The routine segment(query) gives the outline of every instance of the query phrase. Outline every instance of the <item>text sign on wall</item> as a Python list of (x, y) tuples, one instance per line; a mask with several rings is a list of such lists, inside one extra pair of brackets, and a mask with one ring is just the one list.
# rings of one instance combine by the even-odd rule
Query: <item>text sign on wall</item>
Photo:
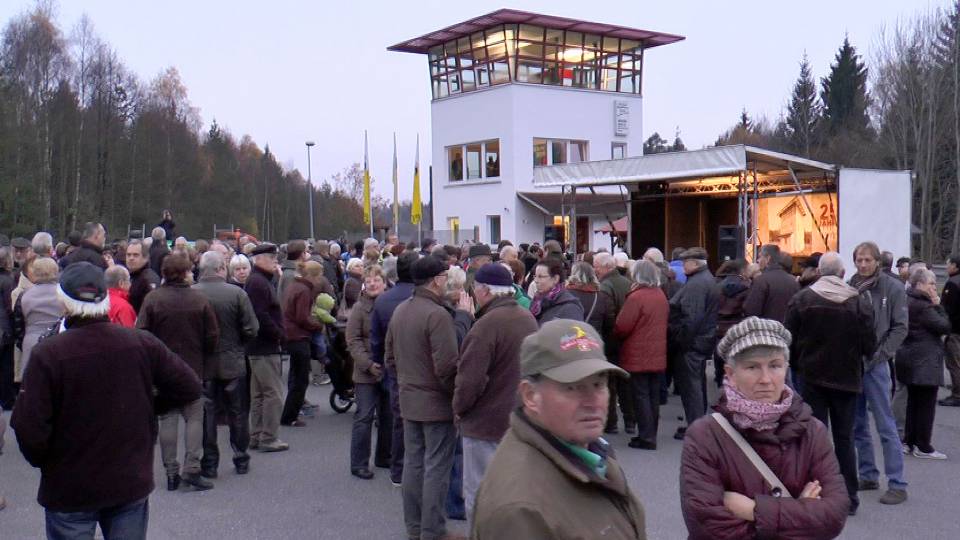
[(627, 136), (629, 133), (629, 102), (621, 100), (616, 100), (614, 103), (614, 136)]

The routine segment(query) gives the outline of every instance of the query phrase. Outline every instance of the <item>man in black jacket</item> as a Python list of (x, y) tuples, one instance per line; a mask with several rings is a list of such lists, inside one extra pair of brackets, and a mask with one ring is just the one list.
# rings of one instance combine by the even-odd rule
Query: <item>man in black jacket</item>
[(782, 256), (779, 247), (774, 244), (765, 244), (761, 249), (759, 261), (762, 271), (761, 275), (754, 280), (744, 306), (744, 312), (746, 317), (754, 316), (783, 322), (789, 301), (799, 289), (799, 285), (796, 279), (784, 269), (781, 263)]
[(843, 281), (844, 267), (839, 255), (833, 251), (821, 255), (818, 265), (819, 280), (800, 292), (790, 301), (784, 325), (794, 337), (791, 346), (791, 364), (795, 365), (803, 384), (803, 398), (811, 406), (814, 416), (832, 428), (835, 451), (851, 502), (850, 513), (854, 515), (859, 504), (857, 461), (853, 437), (857, 399), (862, 389), (862, 358), (872, 356), (876, 343), (873, 309), (868, 300), (854, 288)]
[[(682, 352), (677, 355), (673, 371), (675, 383), (680, 393), (687, 425), (706, 413), (706, 404), (704, 371), (706, 360), (712, 355), (716, 342), (716, 331), (719, 301), (715, 280), (708, 267), (706, 250), (700, 247), (694, 247), (684, 251), (680, 256), (687, 282), (670, 301), (671, 312), (669, 325), (670, 339)], [(685, 429), (680, 427), (674, 437), (679, 439), (683, 437)]]
[(269, 452), (284, 451), (290, 447), (278, 438), (280, 420), (283, 404), (283, 383), (281, 375), (281, 342), (284, 336), (284, 325), (278, 296), (272, 280), (277, 274), (277, 248), (274, 244), (262, 243), (251, 251), (252, 270), (246, 282), (245, 287), (259, 324), (258, 335), (245, 346), (250, 363), (251, 383), (251, 408), (250, 412), (251, 438), (249, 448)]
[(107, 264), (103, 257), (103, 248), (105, 240), (105, 230), (101, 224), (89, 222), (85, 226), (82, 235), (79, 247), (59, 261), (59, 265), (62, 270), (71, 264), (83, 261), (88, 262), (104, 270), (107, 268)]
[(149, 266), (148, 254), (142, 241), (138, 239), (131, 239), (125, 253), (125, 264), (130, 274), (131, 284), (129, 292), (129, 301), (135, 312), (139, 313), (140, 309), (147, 294), (159, 286), (161, 281), (159, 277)]
[(946, 366), (950, 376), (952, 388), (950, 396), (937, 402), (942, 406), (960, 407), (960, 255), (952, 254), (947, 258), (947, 270), (949, 277), (943, 289), (941, 296), (941, 303), (951, 321), (951, 333), (946, 342), (947, 347)]
[(108, 319), (109, 303), (102, 270), (83, 261), (68, 267), (61, 276), (59, 296), (66, 309), (65, 331), (43, 340), (31, 351), (31, 363), (11, 421), (23, 456), (42, 473), (37, 501), (46, 509), (46, 526), (50, 538), (93, 537), (98, 522), (107, 538), (146, 538), (149, 493), (153, 490), (153, 449), (157, 434), (155, 415), (197, 400), (201, 395), (200, 381), (192, 369), (152, 334), (111, 324)]

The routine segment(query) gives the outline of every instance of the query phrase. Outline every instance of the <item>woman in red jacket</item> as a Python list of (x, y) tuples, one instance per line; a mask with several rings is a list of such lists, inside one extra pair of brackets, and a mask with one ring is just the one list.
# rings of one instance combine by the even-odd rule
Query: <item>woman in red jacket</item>
[(636, 399), (637, 435), (628, 443), (630, 447), (651, 450), (656, 450), (659, 418), (660, 392), (660, 374), (666, 370), (667, 340), (667, 328), (669, 312), (668, 302), (660, 286), (661, 269), (649, 261), (641, 260), (635, 264), (632, 271), (633, 287), (616, 319), (614, 335), (622, 341), (620, 352), (620, 366), (630, 373), (630, 380)]
[(830, 539), (841, 534), (850, 505), (850, 500), (825, 426), (813, 417), (810, 408), (785, 384), (791, 335), (779, 322), (751, 317), (730, 328), (717, 349), (726, 360), (723, 393), (714, 408), (769, 468), (786, 490), (771, 486), (717, 419), (710, 415), (699, 418), (687, 429), (681, 461), (680, 486), (682, 511), (691, 539), (721, 539), (776, 538)]

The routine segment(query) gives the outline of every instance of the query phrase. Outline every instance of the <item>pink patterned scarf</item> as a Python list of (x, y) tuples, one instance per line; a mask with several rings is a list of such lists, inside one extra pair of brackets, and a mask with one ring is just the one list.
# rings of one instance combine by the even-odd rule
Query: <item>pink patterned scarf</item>
[(732, 421), (739, 429), (753, 429), (759, 431), (773, 430), (778, 426), (780, 417), (791, 407), (794, 393), (789, 386), (784, 386), (784, 390), (779, 403), (767, 403), (751, 400), (745, 396), (730, 383), (729, 378), (724, 378), (723, 385), (726, 401), (726, 407), (732, 414)]

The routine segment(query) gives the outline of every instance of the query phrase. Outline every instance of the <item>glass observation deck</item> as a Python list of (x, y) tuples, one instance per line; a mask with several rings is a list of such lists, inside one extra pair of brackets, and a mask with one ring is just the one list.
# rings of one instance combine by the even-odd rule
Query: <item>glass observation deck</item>
[(645, 49), (682, 40), (681, 36), (504, 9), (389, 47), (391, 51), (410, 52), (428, 55), (433, 100), (497, 85), (511, 83), (542, 84), (640, 95), (642, 88), (642, 69)]

